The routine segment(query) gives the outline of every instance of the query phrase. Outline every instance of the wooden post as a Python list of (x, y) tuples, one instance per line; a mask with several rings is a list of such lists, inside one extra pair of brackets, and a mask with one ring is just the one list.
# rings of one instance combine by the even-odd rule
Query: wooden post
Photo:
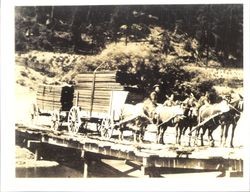
[(81, 152), (81, 158), (84, 158), (85, 156), (85, 151), (83, 149)]
[(160, 177), (160, 173), (157, 167), (155, 167), (154, 162), (154, 157), (152, 156), (148, 157), (143, 157), (142, 165), (141, 170), (142, 175), (145, 177), (145, 175), (147, 175), (146, 177)]
[(231, 176), (232, 168), (233, 167), (229, 167), (228, 170), (225, 171), (225, 177), (230, 177)]
[(144, 177), (154, 177), (155, 175), (155, 170), (152, 164), (152, 160), (151, 157), (143, 157), (142, 165), (141, 170), (141, 172)]
[(83, 178), (87, 178), (88, 176), (88, 163), (89, 163), (87, 159), (86, 158), (86, 154), (84, 150), (82, 150), (81, 153), (81, 157), (83, 160), (83, 165), (84, 163), (83, 168)]
[(85, 158), (84, 163), (84, 171), (83, 169), (84, 173), (83, 171), (83, 177), (86, 178), (88, 177), (88, 162)]
[(37, 161), (38, 159), (38, 148), (35, 149), (34, 160)]
[(96, 73), (94, 70), (93, 77), (92, 86), (91, 95), (90, 110), (90, 118), (92, 115), (93, 105), (94, 99), (95, 87), (95, 83)]
[(146, 175), (146, 169), (148, 165), (148, 158), (147, 157), (143, 157), (142, 166), (141, 167), (141, 171), (142, 175)]
[(74, 105), (78, 106), (79, 97), (79, 93), (80, 92), (76, 91), (76, 104)]

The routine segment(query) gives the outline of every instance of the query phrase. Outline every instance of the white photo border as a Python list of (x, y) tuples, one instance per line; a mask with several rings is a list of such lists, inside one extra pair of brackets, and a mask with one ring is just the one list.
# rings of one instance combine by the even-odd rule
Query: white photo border
[[(179, 0), (171, 1), (157, 0), (153, 1), (145, 0), (131, 1), (133, 0), (101, 1), (94, 0), (85, 2), (78, 0), (65, 1), (53, 0), (17, 0), (15, 1), (2, 1), (1, 12), (1, 62), (0, 66), (1, 78), (1, 163), (1, 191), (111, 191), (198, 191), (249, 191), (249, 156), (249, 143), (250, 129), (246, 130), (245, 138), (246, 144), (246, 156), (244, 162), (244, 178), (239, 178), (204, 180), (189, 180), (155, 179), (120, 179), (116, 178), (104, 179), (56, 179), (52, 178), (40, 179), (21, 179), (15, 177), (15, 122), (12, 114), (15, 109), (14, 103), (15, 97), (14, 89), (15, 85), (15, 74), (14, 39), (15, 35), (14, 26), (14, 7), (28, 5), (99, 5), (108, 4), (112, 5), (117, 4), (244, 4), (244, 88), (245, 106), (250, 106), (249, 99), (249, 92), (246, 88), (250, 85), (249, 76), (250, 69), (249, 56), (249, 35), (250, 37), (249, 28), (249, 0), (243, 0), (235, 1), (219, 0), (196, 1), (192, 0), (184, 1)], [(249, 125), (249, 119), (246, 115), (245, 121), (245, 125)], [(249, 108), (245, 107), (245, 114), (250, 114)]]

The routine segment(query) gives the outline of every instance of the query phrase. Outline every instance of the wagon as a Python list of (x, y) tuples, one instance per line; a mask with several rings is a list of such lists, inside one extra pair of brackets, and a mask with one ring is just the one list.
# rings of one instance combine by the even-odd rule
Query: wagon
[(121, 121), (121, 112), (124, 104), (136, 104), (143, 101), (145, 95), (143, 91), (136, 87), (134, 87), (123, 85), (117, 82), (119, 71), (94, 71), (96, 72), (83, 73), (76, 76), (76, 81), (75, 85), (70, 85), (66, 84), (62, 85), (43, 85), (39, 86), (37, 94), (37, 103), (39, 110), (51, 115), (51, 128), (57, 129), (61, 124), (66, 122), (67, 124), (68, 131), (74, 134), (78, 133), (81, 128), (87, 128), (89, 123), (96, 125), (96, 128), (100, 133), (102, 137), (109, 138), (112, 136), (113, 130), (123, 123), (127, 123), (127, 121), (131, 121), (137, 117), (126, 119)]
[(51, 116), (50, 120), (51, 120), (50, 124), (51, 128), (56, 129), (56, 131), (61, 124), (62, 126), (62, 123), (67, 121), (68, 113), (73, 105), (74, 92), (74, 88), (73, 86), (68, 84), (56, 85), (40, 84), (38, 87), (36, 95), (36, 105), (33, 105), (31, 113), (35, 115), (44, 116)]

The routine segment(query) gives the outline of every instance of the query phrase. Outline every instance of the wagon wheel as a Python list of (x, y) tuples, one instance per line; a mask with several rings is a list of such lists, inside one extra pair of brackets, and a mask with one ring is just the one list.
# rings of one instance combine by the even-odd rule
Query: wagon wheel
[(80, 110), (79, 107), (73, 106), (70, 110), (68, 116), (68, 131), (73, 133), (77, 133), (78, 132), (80, 127), (82, 123), (80, 117), (80, 113), (79, 115)]
[(56, 131), (57, 131), (60, 125), (60, 112), (58, 111), (53, 111), (51, 115), (51, 128)]
[(108, 139), (110, 139), (112, 135), (114, 127), (114, 125), (113, 121), (109, 118), (104, 118), (101, 123), (100, 128), (100, 132), (102, 137)]

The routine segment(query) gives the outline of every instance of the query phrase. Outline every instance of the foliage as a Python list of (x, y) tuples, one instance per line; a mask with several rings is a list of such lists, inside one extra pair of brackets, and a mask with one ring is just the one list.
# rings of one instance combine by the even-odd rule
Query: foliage
[[(220, 5), (210, 4), (208, 5), (140, 5), (92, 6), (54, 6), (16, 7), (16, 35), (16, 51), (37, 50), (71, 52), (87, 54), (95, 54), (104, 49), (108, 43), (122, 41), (126, 43), (149, 40), (156, 46), (161, 45), (163, 53), (168, 54), (172, 51), (170, 37), (165, 36), (157, 41), (152, 41), (148, 38), (150, 34), (150, 26), (160, 26), (167, 31), (171, 31), (175, 37), (180, 37), (185, 34), (184, 38), (197, 38), (199, 45), (193, 51), (198, 55), (192, 55), (201, 60), (212, 58), (222, 62), (226, 67), (229, 62), (231, 66), (242, 67), (243, 53), (243, 6), (239, 4), (228, 4)], [(186, 42), (186, 49), (190, 50), (190, 42)]]
[(226, 67), (242, 67), (243, 49), (243, 5), (228, 5), (160, 5), (142, 6), (138, 5), (128, 6), (77, 6), (16, 7), (15, 28), (15, 47), (17, 52), (23, 52), (33, 50), (82, 54), (75, 58), (61, 57), (39, 60), (32, 56), (25, 58), (25, 65), (51, 77), (65, 75), (69, 77), (80, 72), (93, 71), (100, 65), (100, 70), (119, 70), (117, 81), (125, 85), (132, 86), (136, 85), (150, 93), (154, 84), (160, 84), (161, 90), (160, 100), (164, 100), (166, 95), (175, 94), (177, 99), (183, 100), (192, 92), (198, 98), (208, 90), (211, 94), (210, 98), (213, 103), (219, 99), (213, 86), (224, 83), (232, 87), (235, 83), (239, 84), (243, 82), (237, 79), (226, 82), (224, 78), (204, 79), (192, 78), (199, 76), (198, 72), (191, 72), (182, 67), (192, 63), (200, 64), (204, 61), (208, 66), (210, 61), (214, 63), (221, 63)]

